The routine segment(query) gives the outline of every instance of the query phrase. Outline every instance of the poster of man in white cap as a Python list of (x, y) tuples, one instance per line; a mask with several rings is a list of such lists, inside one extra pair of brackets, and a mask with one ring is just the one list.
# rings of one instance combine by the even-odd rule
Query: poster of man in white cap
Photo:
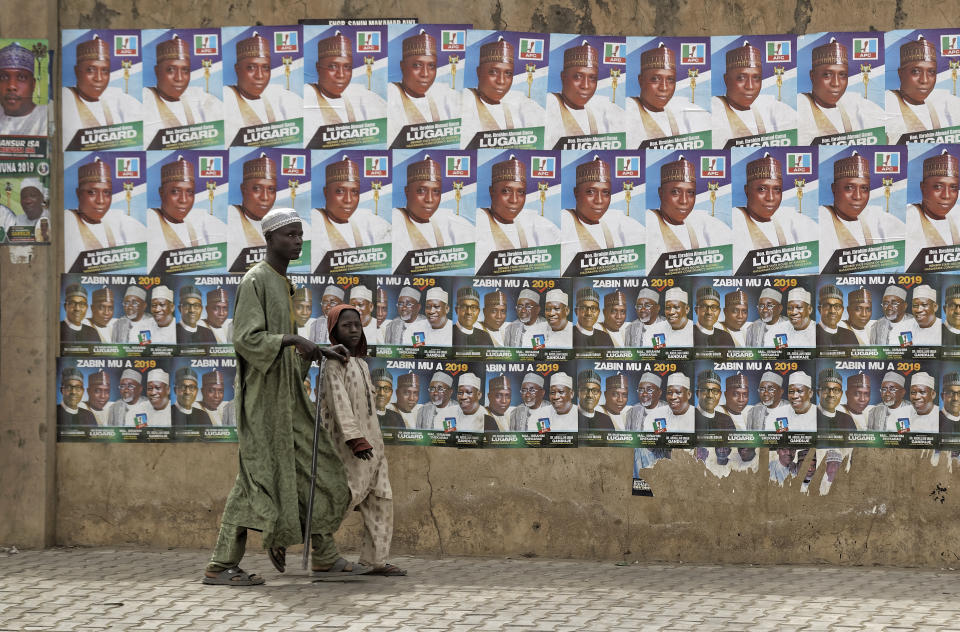
[(871, 271), (902, 272), (905, 264), (905, 232), (904, 218), (907, 189), (907, 152), (904, 146), (821, 146), (818, 151), (820, 180), (819, 193), (820, 271), (827, 274), (844, 274)]
[[(560, 223), (563, 239), (561, 253), (561, 267), (565, 276), (638, 275), (646, 268), (644, 244), (643, 207), (645, 166), (642, 152), (591, 151), (584, 152), (566, 151), (563, 155), (563, 187), (561, 199), (562, 207)], [(634, 194), (637, 202), (630, 209)]]
[(828, 144), (887, 144), (884, 124), (885, 53), (883, 35), (876, 32), (826, 32), (805, 34), (798, 37), (797, 97), (799, 145)]
[(442, 150), (412, 151), (393, 151), (393, 161), (392, 262), (394, 274), (471, 274), (475, 268), (474, 261), (476, 231), (474, 221), (476, 210), (476, 154), (470, 150)]
[(427, 147), (460, 147), (461, 105), (460, 91), (464, 83), (467, 25), (446, 24), (402, 25), (389, 25), (387, 89), (388, 121), (387, 146), (392, 149), (411, 149)]
[(144, 148), (149, 150), (182, 149), (205, 147), (223, 148), (228, 146), (223, 127), (224, 110), (221, 98), (223, 91), (223, 71), (220, 28), (201, 28), (197, 29), (146, 29), (142, 31), (144, 68), (142, 98), (143, 108)]
[(712, 123), (710, 111), (711, 58), (709, 37), (664, 37), (628, 36), (627, 41), (627, 64), (624, 85), (626, 98), (624, 107), (627, 115), (627, 149), (685, 146), (692, 148), (712, 148)]
[(626, 121), (624, 116), (627, 46), (625, 37), (554, 34), (550, 36), (548, 92), (546, 96), (546, 135), (544, 147), (548, 149), (626, 149)]
[(227, 250), (228, 152), (219, 150), (181, 150), (172, 152), (147, 152), (147, 202), (148, 270), (157, 275), (189, 273), (198, 271), (223, 272), (227, 267)]
[(335, 26), (303, 25), (304, 45), (304, 140), (307, 148), (336, 150), (365, 145), (386, 149), (387, 119), (386, 97), (388, 64), (387, 26)]
[(801, 281), (795, 286), (788, 290), (783, 298), (783, 316), (778, 323), (767, 327), (764, 333), (761, 347), (785, 351), (789, 349), (816, 349), (817, 326), (815, 320), (815, 309), (816, 305), (813, 294), (807, 284)]
[(146, 198), (146, 161), (144, 152), (114, 151), (101, 153), (67, 152), (64, 156), (64, 196), (63, 227), (64, 271), (79, 273), (109, 272), (142, 273), (147, 271)]
[(501, 150), (484, 149), (477, 151), (477, 194), (475, 262), (478, 275), (559, 275), (561, 271), (560, 249), (561, 167), (561, 152), (537, 150)]
[(657, 276), (732, 272), (731, 181), (730, 154), (725, 151), (679, 151), (658, 149), (645, 151), (646, 172), (645, 221), (647, 274)]
[(476, 149), (488, 147), (526, 149), (543, 148), (548, 70), (549, 34), (482, 30), (467, 31), (467, 46), (461, 103), (461, 147)]
[(797, 144), (797, 73), (796, 36), (789, 34), (712, 37), (712, 55), (711, 108), (713, 124), (713, 147), (719, 149), (737, 146), (777, 146)]
[(62, 136), (63, 148), (67, 151), (99, 151), (123, 148), (140, 149), (143, 145), (143, 131), (141, 98), (142, 84), (141, 32), (137, 30), (71, 30), (62, 30), (61, 49), (62, 83), (60, 104), (63, 123)]
[[(467, 372), (461, 367), (452, 372), (443, 362), (432, 360), (395, 360), (380, 356), (370, 359), (371, 373), (374, 389), (374, 402), (385, 442), (389, 444), (400, 445), (457, 446), (457, 417), (460, 410), (456, 389), (457, 376)], [(482, 364), (473, 368), (472, 374), (482, 380), (483, 368)]]
[(312, 188), (311, 237), (311, 268), (315, 274), (366, 273), (387, 273), (391, 271), (392, 234), (391, 215), (393, 192), (390, 165), (391, 157), (388, 151), (358, 150), (312, 152), (313, 181), (318, 185)]
[(311, 205), (310, 150), (269, 148), (234, 148), (230, 150), (227, 220), (227, 268), (229, 272), (242, 273), (263, 259), (266, 249), (261, 223), (264, 216), (273, 208), (293, 208), (301, 218), (304, 239), (300, 257), (290, 262), (289, 271), (307, 273), (310, 265)]
[(816, 148), (769, 147), (757, 149), (736, 147), (730, 151), (733, 166), (732, 187), (732, 230), (739, 238), (733, 241), (733, 269), (738, 276), (785, 273), (815, 274), (819, 269), (817, 209), (818, 189), (818, 168)]
[(0, 95), (0, 150), (0, 155), (10, 152), (20, 156), (37, 155), (44, 156), (47, 152), (47, 143), (49, 71), (49, 41), (42, 39), (19, 38), (15, 39), (0, 39)]
[(960, 268), (957, 254), (960, 249), (960, 212), (954, 210), (960, 190), (960, 144), (944, 144), (930, 145), (917, 143), (908, 145), (909, 160), (906, 217), (906, 224), (917, 229), (906, 231), (906, 270), (912, 272), (946, 272)]
[(380, 328), (380, 340), (383, 345), (408, 347), (415, 353), (422, 347), (448, 347), (452, 345), (454, 315), (451, 295), (452, 281), (440, 278), (384, 276), (377, 278), (377, 287), (384, 291), (387, 310), (386, 320)]
[(924, 29), (920, 30), (895, 30), (884, 33), (885, 55), (890, 64), (885, 81), (885, 94), (886, 128), (889, 144), (905, 144), (913, 142), (941, 142), (949, 139), (960, 125), (960, 99), (957, 95), (954, 77), (956, 60), (960, 55), (960, 46), (955, 29)]
[(13, 243), (50, 243), (52, 234), (49, 205), (49, 162), (41, 159), (26, 159), (22, 160), (0, 160), (0, 172), (8, 174), (0, 179), (0, 242)]
[(226, 146), (279, 146), (302, 147), (304, 142), (303, 121), (303, 62), (302, 31), (300, 26), (258, 26), (251, 27), (225, 27), (220, 30), (222, 35), (224, 127)]

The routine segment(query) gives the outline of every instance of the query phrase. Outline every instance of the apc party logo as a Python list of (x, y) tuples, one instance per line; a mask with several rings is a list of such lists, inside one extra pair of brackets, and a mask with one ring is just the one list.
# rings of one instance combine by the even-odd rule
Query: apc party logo
[(448, 52), (452, 52), (465, 51), (465, 31), (461, 30), (441, 30), (441, 51)]
[(471, 166), (469, 156), (447, 156), (445, 173), (446, 177), (470, 177)]
[(681, 65), (701, 65), (706, 63), (706, 43), (681, 43)]
[(879, 60), (879, 49), (878, 38), (853, 38), (853, 60)]
[(640, 157), (636, 156), (616, 157), (616, 178), (628, 178), (639, 177), (640, 173)]
[(114, 35), (114, 49), (113, 54), (116, 56), (139, 56), (139, 36), (135, 35)]
[(288, 176), (304, 176), (306, 173), (305, 155), (298, 155), (282, 154), (281, 159), (281, 175)]
[(378, 31), (358, 31), (356, 35), (356, 48), (358, 52), (381, 52), (381, 33)]
[(787, 167), (787, 174), (792, 175), (807, 175), (812, 174), (812, 155), (809, 153), (786, 153)]
[(389, 170), (389, 159), (385, 156), (364, 156), (364, 178), (378, 178), (387, 177)]
[(278, 31), (274, 33), (274, 52), (280, 53), (285, 52), (299, 52), (298, 35), (298, 31)]
[(940, 44), (941, 54), (945, 56), (949, 56), (953, 57), (960, 56), (960, 35), (956, 34), (940, 35)]
[(217, 55), (219, 52), (219, 38), (218, 34), (195, 34), (193, 40), (193, 53), (197, 55)]
[(700, 177), (707, 178), (726, 178), (726, 157), (722, 156), (702, 156), (700, 160)]
[(140, 178), (140, 157), (122, 157), (115, 159), (115, 172), (117, 178), (132, 179)]
[(199, 160), (199, 175), (203, 178), (219, 178), (223, 176), (223, 159), (219, 156), (201, 156)]
[(556, 161), (555, 157), (533, 157), (531, 165), (531, 176), (534, 178), (549, 178), (551, 179), (556, 177)]
[(783, 40), (781, 41), (770, 41), (766, 42), (766, 63), (790, 62), (792, 59), (792, 49), (790, 41)]
[(626, 65), (626, 43), (608, 42), (604, 42), (604, 54), (603, 63), (613, 65)]
[(900, 173), (900, 155), (896, 152), (877, 152), (874, 157), (874, 173)]
[(519, 42), (520, 48), (519, 57), (521, 60), (542, 61), (544, 58), (544, 39), (520, 38)]

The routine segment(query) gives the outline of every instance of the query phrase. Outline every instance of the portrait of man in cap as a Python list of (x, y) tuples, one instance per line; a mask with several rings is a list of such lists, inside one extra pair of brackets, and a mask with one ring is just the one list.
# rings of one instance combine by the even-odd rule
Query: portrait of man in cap
[(629, 380), (626, 374), (617, 373), (607, 377), (605, 381), (605, 389), (603, 393), (603, 403), (596, 409), (610, 418), (615, 430), (625, 430), (627, 416), (632, 407), (629, 403)]
[(205, 317), (200, 321), (202, 325), (210, 329), (213, 333), (218, 344), (228, 344), (232, 342), (232, 333), (233, 319), (229, 317), (230, 305), (229, 298), (226, 291), (219, 285), (218, 287), (208, 291), (206, 295), (206, 303), (204, 307)]
[(493, 252), (537, 247), (560, 243), (560, 231), (551, 221), (541, 216), (537, 208), (526, 208), (529, 165), (510, 154), (509, 159), (494, 164), (490, 171), (490, 206), (478, 209), (476, 217), (476, 234), (475, 259), (477, 269), (481, 268)]
[(152, 344), (177, 344), (177, 329), (174, 316), (175, 310), (173, 291), (165, 285), (153, 286), (150, 295), (150, 309), (152, 320), (150, 324), (149, 339)]
[(449, 295), (445, 289), (438, 287), (431, 287), (426, 291), (423, 311), (428, 326), (412, 333), (415, 337), (420, 332), (423, 336), (423, 343), (428, 346), (451, 346), (453, 331), (452, 321), (449, 317)]
[(661, 400), (663, 383), (662, 377), (650, 372), (645, 372), (641, 375), (637, 386), (638, 404), (632, 406), (626, 416), (625, 430), (634, 431), (652, 431), (652, 419), (666, 416), (666, 404)]
[(818, 397), (817, 427), (818, 432), (839, 430), (848, 431), (854, 431), (858, 428), (851, 416), (842, 410), (838, 410), (843, 394), (843, 380), (839, 373), (833, 368), (828, 368), (820, 371), (817, 379)]
[[(573, 380), (571, 376), (564, 372), (557, 372), (549, 376), (549, 386), (548, 395), (550, 403), (548, 428), (550, 432), (577, 432), (579, 427), (579, 409), (575, 402), (575, 393)], [(538, 425), (542, 425), (542, 420), (538, 419)]]
[(392, 375), (385, 368), (377, 368), (370, 372), (373, 385), (375, 406), (379, 423), (382, 428), (403, 428), (407, 427), (403, 419), (391, 403), (394, 391)]
[(620, 290), (614, 290), (603, 295), (602, 320), (594, 326), (594, 330), (605, 332), (610, 338), (613, 346), (624, 347), (627, 327), (625, 327), (626, 322), (628, 301), (625, 293)]
[(478, 326), (489, 335), (494, 346), (505, 346), (506, 325), (508, 305), (506, 293), (500, 290), (495, 290), (486, 293), (483, 298), (482, 319)]
[(70, 284), (65, 288), (64, 302), (65, 320), (60, 321), (60, 343), (79, 342), (100, 342), (101, 338), (97, 330), (85, 321), (88, 308), (87, 291), (81, 284)]
[(543, 376), (528, 372), (522, 378), (520, 393), (521, 397), (521, 405), (515, 407), (509, 414), (509, 430), (516, 432), (537, 432), (537, 422), (539, 418), (547, 416), (547, 412), (542, 410), (550, 407)]
[(726, 67), (723, 79), (726, 91), (724, 95), (714, 96), (711, 100), (713, 128), (713, 148), (724, 148), (730, 140), (797, 128), (797, 114), (794, 109), (771, 94), (761, 94), (763, 79), (763, 52), (745, 40), (741, 46), (732, 48), (725, 55)]
[(232, 204), (228, 207), (227, 234), (227, 267), (233, 269), (239, 265), (238, 259), (245, 250), (252, 248), (265, 248), (267, 242), (263, 239), (261, 222), (266, 214), (274, 208), (278, 190), (278, 164), (264, 152), (259, 152), (258, 156), (243, 162), (242, 171), (242, 180), (239, 186), (241, 197), (241, 204)]
[(736, 289), (725, 294), (723, 298), (723, 305), (722, 320), (716, 327), (728, 333), (733, 341), (735, 346), (740, 347), (746, 346), (746, 335), (749, 317), (749, 297), (743, 289)]
[[(960, 125), (960, 99), (944, 89), (936, 88), (938, 77), (938, 51), (935, 42), (929, 40), (922, 34), (918, 34), (915, 40), (904, 39), (899, 48), (899, 65), (897, 69), (898, 87), (885, 91), (886, 130), (889, 144), (900, 144), (902, 135)], [(893, 55), (888, 55), (888, 68), (891, 63)]]
[(297, 286), (294, 291), (292, 298), (293, 314), (296, 325), (297, 325), (297, 334), (309, 339), (311, 329), (317, 319), (312, 316), (313, 310), (313, 290), (305, 286)]
[(817, 427), (816, 414), (816, 408), (813, 404), (813, 388), (812, 377), (804, 371), (794, 371), (788, 376), (786, 396), (792, 410), (789, 422), (789, 432), (816, 432)]
[[(346, 295), (343, 289), (333, 284), (329, 284), (322, 290), (322, 294), (320, 299), (321, 315), (316, 318), (311, 320), (307, 326), (309, 332), (307, 338), (318, 344), (327, 344), (329, 341), (329, 336), (327, 324), (327, 316), (331, 309), (336, 306), (345, 302)], [(305, 311), (304, 307), (301, 307), (301, 311)], [(312, 301), (311, 303), (311, 314), (312, 312)]]
[(829, 41), (819, 46), (813, 47), (810, 56), (810, 72), (811, 92), (798, 94), (798, 145), (811, 145), (814, 139), (857, 131), (882, 126), (885, 116), (883, 108), (862, 96), (857, 88), (848, 90), (849, 75), (856, 76), (860, 71), (856, 64), (850, 68), (848, 47), (831, 37)]
[(787, 246), (802, 242), (815, 241), (819, 238), (816, 221), (792, 209), (780, 210), (783, 193), (783, 165), (779, 159), (765, 152), (763, 156), (746, 163), (744, 191), (747, 205), (735, 208), (732, 217), (733, 234), (739, 237), (733, 240), (734, 257), (733, 269), (738, 270), (751, 251), (761, 251), (773, 248)]
[(482, 381), (477, 375), (471, 372), (467, 372), (459, 375), (457, 379), (457, 389), (456, 393), (458, 406), (456, 417), (456, 427), (458, 432), (499, 432), (499, 427), (493, 416), (489, 414), (481, 404), (483, 397)]
[(110, 376), (106, 371), (102, 370), (91, 373), (87, 376), (87, 393), (88, 397), (85, 402), (81, 402), (80, 407), (85, 408), (93, 414), (98, 426), (107, 426), (109, 419), (109, 409), (108, 405), (110, 400), (111, 388)]
[(960, 433), (960, 373), (953, 371), (943, 375), (941, 392), (942, 404), (939, 415), (939, 433), (944, 434), (955, 434)]
[(219, 99), (205, 90), (200, 80), (203, 75), (198, 72), (195, 85), (191, 86), (192, 71), (191, 66), (192, 57), (190, 34), (184, 39), (174, 32), (169, 38), (158, 42), (155, 47), (156, 63), (153, 68), (155, 86), (144, 86), (142, 91), (144, 134), (144, 145), (149, 146), (161, 130), (220, 120), (224, 117), (223, 105)]
[(65, 269), (69, 270), (84, 252), (134, 244), (147, 241), (144, 225), (120, 209), (111, 210), (113, 198), (113, 172), (110, 158), (103, 159), (95, 154), (92, 161), (80, 164), (77, 169), (77, 208), (65, 210), (63, 216)]
[(674, 433), (695, 433), (695, 409), (691, 401), (692, 392), (690, 378), (686, 375), (678, 372), (670, 374), (667, 378), (664, 395), (667, 406), (666, 414), (664, 418), (648, 415), (646, 418), (646, 431)]
[(504, 327), (504, 334), (505, 346), (509, 347), (530, 348), (532, 344), (531, 339), (539, 335), (545, 336), (548, 328), (546, 320), (541, 314), (540, 296), (535, 290), (524, 289), (519, 292), (515, 305), (517, 320), (509, 323)]
[(453, 328), (453, 346), (458, 347), (483, 346), (493, 346), (493, 341), (487, 331), (477, 325), (477, 321), (481, 311), (479, 293), (473, 287), (467, 286), (457, 289), (455, 310), (457, 321)]
[(78, 369), (70, 367), (63, 367), (60, 374), (60, 386), (61, 402), (57, 407), (57, 425), (98, 426), (96, 419), (91, 411), (81, 405), (84, 392), (83, 375)]
[(929, 285), (925, 283), (913, 287), (911, 301), (912, 314), (914, 315), (912, 345), (933, 346), (939, 347), (942, 342), (942, 336), (943, 322), (939, 316), (939, 303), (937, 299), (937, 291)]
[(591, 369), (578, 372), (577, 378), (578, 424), (579, 431), (604, 430), (612, 431), (615, 429), (612, 421), (608, 415), (598, 408), (602, 395), (602, 379), (600, 375)]
[(791, 413), (791, 406), (784, 398), (785, 393), (783, 375), (770, 371), (766, 371), (761, 375), (757, 390), (760, 402), (750, 407), (745, 416), (745, 423), (748, 430), (771, 432), (781, 432), (789, 430), (788, 426)]
[(907, 398), (906, 379), (903, 375), (888, 370), (883, 376), (880, 383), (880, 393), (881, 403), (872, 407), (866, 415), (867, 419), (866, 428), (871, 431), (888, 432), (897, 432), (897, 419), (908, 417), (910, 408), (909, 398)]
[(656, 290), (647, 287), (639, 290), (635, 303), (635, 308), (637, 319), (627, 324), (624, 338), (626, 347), (641, 347), (649, 345), (646, 334), (647, 328), (657, 323), (665, 321), (664, 316), (660, 314), (660, 296)]
[(624, 111), (606, 98), (594, 98), (600, 80), (600, 51), (583, 39), (579, 45), (575, 44), (564, 49), (562, 70), (560, 74), (561, 89), (559, 93), (552, 93), (547, 96), (545, 149), (553, 149), (562, 138), (603, 134), (625, 130)]
[[(236, 426), (236, 421), (233, 400), (224, 400), (226, 381), (223, 371), (215, 369), (202, 374), (200, 390), (200, 401), (193, 407), (209, 416), (211, 425), (218, 426)], [(177, 393), (178, 405), (180, 398), (179, 392)]]
[(845, 150), (843, 154), (850, 154), (836, 160), (833, 164), (833, 180), (831, 187), (834, 201), (832, 205), (823, 205), (819, 207), (820, 251), (821, 270), (832, 258), (837, 250), (855, 248), (904, 239), (906, 230), (903, 222), (890, 213), (886, 213), (880, 206), (870, 205), (871, 187), (871, 166), (869, 160), (855, 150)]
[(397, 268), (409, 252), (414, 251), (475, 242), (476, 232), (472, 224), (449, 209), (440, 206), (443, 193), (443, 166), (426, 154), (422, 160), (409, 162), (406, 168), (407, 181), (404, 189), (406, 201), (406, 207), (392, 209), (393, 268)]
[(160, 204), (159, 208), (149, 208), (147, 215), (147, 237), (149, 256), (148, 269), (152, 270), (164, 252), (175, 251), (225, 242), (227, 238), (227, 226), (201, 206), (194, 212), (196, 181), (196, 166), (178, 154), (174, 159), (163, 164), (160, 169), (161, 182), (158, 188)]
[(872, 296), (869, 290), (861, 286), (847, 294), (846, 317), (840, 324), (850, 329), (856, 336), (859, 344), (865, 345), (870, 343), (873, 325), (877, 322), (872, 318), (873, 312)]
[(512, 387), (508, 376), (501, 373), (488, 380), (487, 397), (487, 403), (484, 408), (485, 414), (493, 419), (497, 426), (497, 431), (510, 431), (510, 416), (515, 408), (512, 404)]
[(783, 310), (783, 296), (778, 290), (769, 287), (762, 289), (757, 303), (758, 319), (747, 326), (745, 338), (747, 347), (764, 347), (764, 339), (768, 330), (785, 323), (786, 319), (782, 314)]
[(858, 430), (866, 429), (871, 406), (870, 402), (872, 397), (872, 383), (870, 375), (861, 371), (847, 378), (846, 390), (844, 394), (844, 402), (837, 409), (845, 412), (852, 418)]
[(764, 334), (763, 341), (763, 346), (767, 348), (809, 348), (816, 347), (816, 326), (811, 318), (813, 304), (810, 292), (802, 287), (794, 287), (787, 293), (785, 311), (787, 316), (781, 319), (776, 325), (768, 327)]
[(946, 287), (944, 294), (944, 301), (943, 308), (944, 316), (942, 330), (942, 344), (945, 346), (960, 346), (960, 285), (953, 284)]
[(63, 144), (67, 147), (80, 130), (138, 121), (142, 118), (141, 103), (118, 87), (110, 87), (112, 54), (110, 44), (95, 34), (90, 39), (79, 42), (75, 49), (76, 62), (74, 67), (75, 85), (61, 87), (61, 102), (63, 126)]
[(935, 433), (939, 432), (939, 421), (940, 411), (937, 398), (937, 387), (935, 378), (925, 371), (921, 371), (910, 376), (909, 398), (912, 409), (909, 416), (909, 432)]
[(101, 342), (111, 342), (113, 335), (113, 328), (117, 320), (114, 316), (115, 306), (113, 289), (105, 285), (91, 292), (91, 300), (90, 315), (84, 322), (97, 330)]
[(385, 324), (383, 336), (384, 344), (391, 345), (412, 345), (412, 337), (414, 330), (423, 331), (425, 327), (429, 327), (426, 317), (421, 312), (421, 292), (409, 286), (401, 289), (397, 301), (397, 316)]
[(945, 148), (937, 155), (933, 155), (924, 159), (922, 165), (922, 180), (920, 184), (921, 199), (919, 203), (907, 204), (906, 224), (912, 228), (906, 232), (906, 254), (905, 265), (910, 269), (923, 270), (924, 265), (922, 261), (917, 266), (913, 265), (921, 251), (928, 248), (938, 248), (960, 245), (960, 219), (956, 213), (952, 213), (960, 191), (960, 160)]
[(169, 375), (165, 370), (158, 368), (150, 370), (147, 374), (145, 394), (150, 404), (147, 414), (147, 424), (151, 426), (171, 427), (171, 408)]
[(739, 372), (727, 377), (724, 384), (723, 403), (717, 406), (717, 410), (730, 417), (736, 429), (741, 430), (747, 429), (745, 411), (749, 411), (750, 387), (748, 377)]
[(203, 313), (202, 295), (195, 285), (189, 285), (179, 288), (179, 311), (180, 319), (176, 326), (177, 344), (216, 344), (217, 340), (213, 332), (199, 322)]
[(123, 316), (117, 319), (112, 328), (112, 333), (110, 342), (122, 344), (136, 344), (140, 343), (139, 336), (141, 331), (149, 331), (153, 322), (152, 316), (148, 310), (148, 296), (145, 290), (135, 285), (129, 285), (125, 291), (122, 300)]
[(642, 347), (692, 347), (694, 343), (694, 325), (691, 319), (688, 294), (683, 288), (673, 287), (663, 293), (663, 306), (664, 320), (655, 322), (651, 325), (645, 328)]
[(418, 33), (404, 38), (401, 45), (401, 59), (399, 63), (401, 81), (388, 84), (388, 145), (394, 145), (403, 127), (459, 118), (461, 101), (460, 95), (445, 82), (437, 83), (438, 57), (438, 43), (435, 37), (421, 28)]
[(243, 144), (234, 142), (240, 129), (301, 117), (303, 104), (301, 96), (279, 85), (271, 84), (273, 62), (270, 40), (254, 31), (251, 36), (237, 41), (235, 45), (236, 57), (234, 68), (236, 76), (236, 84), (223, 87), (225, 144)]
[(610, 208), (613, 181), (610, 164), (594, 155), (592, 159), (576, 166), (576, 184), (574, 188), (575, 208), (565, 209), (561, 215), (561, 232), (564, 237), (561, 252), (561, 268), (566, 271), (578, 253), (599, 251), (642, 243), (644, 238), (643, 225), (635, 219), (628, 217), (622, 210)]
[(146, 419), (146, 414), (150, 405), (143, 392), (143, 375), (134, 369), (125, 369), (122, 373), (117, 387), (121, 398), (109, 404), (107, 426), (116, 427), (137, 427), (137, 416), (141, 414), (141, 419)]
[(323, 189), (325, 208), (315, 208), (312, 223), (312, 257), (316, 269), (328, 252), (387, 243), (391, 242), (391, 223), (369, 210), (359, 206), (361, 192), (361, 166), (345, 155), (341, 159), (328, 163), (325, 168), (325, 183)]
[(676, 52), (660, 41), (657, 46), (644, 51), (640, 56), (641, 71), (637, 78), (640, 92), (639, 96), (629, 97), (626, 102), (627, 124), (627, 148), (637, 148), (645, 141), (702, 131), (711, 129), (711, 114), (688, 99), (680, 98), (674, 99), (677, 80), (678, 65)]
[(434, 430), (446, 430), (445, 423), (449, 426), (451, 417), (455, 419), (458, 411), (457, 394), (454, 382), (454, 377), (447, 373), (437, 370), (431, 377), (427, 389), (429, 401), (419, 406), (416, 416), (415, 427), (419, 429)]
[(731, 418), (721, 410), (717, 409), (722, 395), (720, 376), (713, 370), (705, 370), (697, 374), (696, 391), (695, 428), (697, 432), (719, 430), (735, 430), (736, 428)]
[(705, 211), (695, 209), (697, 194), (696, 165), (680, 155), (677, 160), (663, 163), (660, 169), (660, 185), (658, 189), (660, 208), (647, 210), (645, 225), (647, 270), (652, 269), (664, 253), (675, 252), (727, 244), (733, 241), (730, 227)]
[(696, 290), (696, 301), (694, 310), (696, 315), (696, 324), (693, 331), (694, 346), (729, 348), (736, 346), (732, 337), (727, 331), (717, 326), (721, 310), (719, 293), (712, 286), (702, 286)]
[(208, 414), (201, 406), (196, 405), (197, 396), (199, 392), (198, 375), (191, 367), (182, 367), (175, 372), (175, 389), (176, 400), (171, 410), (171, 425), (175, 427), (182, 426), (211, 426), (212, 423)]
[(612, 348), (614, 344), (608, 333), (598, 326), (598, 320), (601, 313), (600, 302), (600, 297), (596, 290), (591, 287), (583, 287), (576, 292), (575, 314), (577, 321), (573, 331), (573, 348)]
[(18, 215), (5, 205), (0, 204), (0, 224), (5, 234), (9, 233), (10, 228), (14, 226), (35, 226), (34, 237), (35, 241), (49, 241), (49, 236), (44, 240), (39, 229), (40, 224), (43, 220), (48, 230), (50, 225), (49, 196), (48, 188), (40, 178), (28, 177), (19, 180), (19, 200), (22, 213)]
[(903, 288), (895, 285), (891, 285), (884, 289), (881, 305), (883, 313), (883, 317), (875, 321), (871, 329), (870, 338), (870, 345), (901, 347), (912, 343), (913, 330), (915, 329), (914, 316), (908, 312), (908, 298), (907, 291)]
[(544, 315), (547, 326), (545, 344), (545, 348), (558, 348), (569, 349), (573, 348), (573, 333), (574, 327), (570, 319), (569, 298), (566, 293), (558, 289), (551, 289), (544, 296)]
[(816, 326), (816, 343), (818, 347), (831, 348), (837, 346), (855, 346), (861, 344), (855, 333), (841, 323), (844, 308), (842, 291), (835, 285), (828, 284), (820, 287), (818, 291), (818, 302), (817, 309), (820, 316)]
[(372, 291), (367, 287), (363, 285), (356, 285), (351, 288), (347, 298), (349, 303), (359, 311), (361, 316), (361, 324), (363, 328), (364, 334), (369, 345), (377, 344), (381, 342), (381, 331), (373, 315), (374, 305)]
[(494, 41), (488, 42), (479, 47), (478, 63), (476, 67), (477, 86), (462, 91), (461, 102), (461, 145), (465, 146), (471, 142), (478, 133), (493, 131), (544, 126), (545, 120), (544, 108), (526, 95), (524, 90), (512, 90), (516, 73), (520, 76), (519, 83), (526, 87), (522, 64), (519, 69), (515, 46), (501, 35)]
[(352, 41), (337, 29), (333, 35), (317, 40), (316, 59), (317, 82), (304, 84), (304, 139), (309, 143), (321, 127), (379, 119), (387, 117), (387, 102), (365, 86), (365, 80), (353, 82), (354, 68), (365, 66), (361, 55), (358, 60), (360, 64), (355, 64)]
[(32, 51), (16, 42), (12, 42), (0, 49), (0, 111), (0, 135), (35, 136), (47, 136), (48, 106), (35, 103), (34, 98), (37, 84), (35, 74), (35, 57)]

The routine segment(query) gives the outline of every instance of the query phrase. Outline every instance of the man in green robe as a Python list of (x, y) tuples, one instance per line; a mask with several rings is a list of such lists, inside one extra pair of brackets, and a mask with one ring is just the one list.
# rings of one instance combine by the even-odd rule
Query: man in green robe
[[(283, 572), (285, 547), (303, 542), (303, 526), (309, 497), (315, 410), (303, 385), (311, 364), (322, 357), (345, 359), (346, 353), (342, 347), (322, 348), (298, 334), (292, 307), (293, 287), (285, 275), (288, 262), (300, 256), (303, 235), (300, 219), (293, 209), (274, 209), (263, 218), (261, 226), (267, 246), (267, 256), (244, 275), (237, 292), (234, 320), (234, 342), (238, 363), (234, 398), (239, 446), (239, 473), (226, 502), (216, 546), (202, 582), (223, 585), (262, 585), (264, 578), (241, 570), (238, 565), (244, 554), (248, 528), (261, 532), (264, 549), (270, 549), (271, 561)], [(347, 511), (351, 497), (342, 463), (327, 431), (321, 427), (317, 451), (318, 468), (311, 524), (312, 566), (314, 571), (338, 570), (347, 573), (356, 570), (339, 555), (333, 536)]]

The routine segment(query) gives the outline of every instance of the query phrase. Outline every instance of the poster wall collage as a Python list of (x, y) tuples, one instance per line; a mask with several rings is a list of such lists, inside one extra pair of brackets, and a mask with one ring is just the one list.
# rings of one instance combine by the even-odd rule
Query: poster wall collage
[[(764, 447), (788, 451), (859, 447), (960, 449), (960, 211), (953, 212), (960, 188), (960, 29), (700, 37), (615, 37), (475, 30), (463, 25), (394, 24), (387, 26), (271, 26), (154, 30), (69, 30), (62, 33), (63, 251), (57, 432), (61, 441), (235, 441), (233, 386), (238, 364), (231, 343), (233, 299), (242, 274), (265, 257), (259, 220), (272, 208), (294, 208), (302, 218), (305, 249), (288, 271), (297, 288), (291, 300), (299, 334), (326, 343), (326, 312), (341, 301), (357, 305), (376, 356), (370, 359), (376, 405), (387, 443), (467, 448), (617, 446), (647, 449), (710, 448), (718, 455)], [(3, 203), (5, 242), (49, 240), (48, 173), (39, 173), (46, 146), (47, 67), (31, 42), (0, 40), (0, 85), (19, 72), (24, 92), (2, 97)], [(316, 366), (303, 384), (315, 398)], [(7, 165), (39, 165), (13, 176)]]

